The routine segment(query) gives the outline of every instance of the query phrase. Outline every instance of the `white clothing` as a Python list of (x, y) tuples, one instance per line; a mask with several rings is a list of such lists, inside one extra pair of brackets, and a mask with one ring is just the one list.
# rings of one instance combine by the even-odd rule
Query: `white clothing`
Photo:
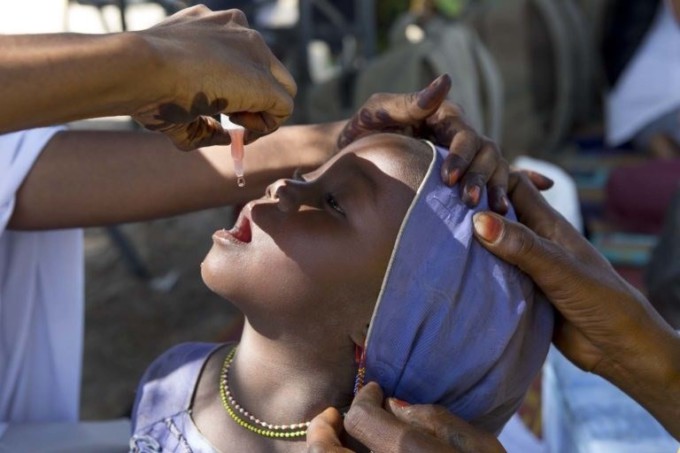
[(581, 207), (578, 196), (578, 190), (575, 180), (568, 173), (558, 166), (549, 162), (537, 159), (527, 156), (518, 156), (512, 164), (519, 169), (535, 171), (540, 173), (553, 180), (554, 184), (550, 189), (541, 192), (546, 201), (564, 217), (576, 229), (580, 232), (583, 232), (583, 221), (581, 213)]
[(629, 64), (624, 70), (616, 85), (609, 95), (606, 104), (607, 126), (607, 142), (614, 147), (632, 139), (644, 127), (656, 119), (680, 106), (680, 26), (666, 0), (663, 0), (660, 6), (651, 28)]
[(39, 422), (76, 421), (78, 417), (84, 314), (84, 275), (82, 230), (68, 230), (37, 232), (6, 231), (15, 203), (15, 194), (46, 144), (61, 128), (51, 127), (0, 135), (0, 422)]

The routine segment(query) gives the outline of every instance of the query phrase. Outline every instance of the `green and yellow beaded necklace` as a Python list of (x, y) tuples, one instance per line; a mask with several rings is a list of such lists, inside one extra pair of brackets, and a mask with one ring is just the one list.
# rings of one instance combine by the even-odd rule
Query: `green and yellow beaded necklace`
[(309, 421), (287, 425), (276, 425), (268, 423), (257, 418), (247, 411), (235, 401), (229, 389), (228, 378), (229, 369), (234, 358), (236, 350), (235, 346), (226, 357), (223, 364), (219, 384), (221, 400), (226, 411), (233, 420), (240, 426), (254, 433), (265, 437), (279, 439), (292, 439), (304, 437), (311, 422)]

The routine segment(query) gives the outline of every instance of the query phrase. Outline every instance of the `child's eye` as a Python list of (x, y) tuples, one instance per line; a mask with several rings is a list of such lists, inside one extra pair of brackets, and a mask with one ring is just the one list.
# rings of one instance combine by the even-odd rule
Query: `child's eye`
[(336, 211), (343, 216), (345, 216), (345, 212), (341, 206), (340, 206), (335, 198), (332, 194), (326, 194), (325, 197), (325, 201), (330, 208)]

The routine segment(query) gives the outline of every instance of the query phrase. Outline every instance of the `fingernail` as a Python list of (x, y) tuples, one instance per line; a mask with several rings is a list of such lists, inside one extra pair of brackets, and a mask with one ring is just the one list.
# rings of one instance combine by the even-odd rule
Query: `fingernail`
[(263, 119), (267, 127), (268, 132), (271, 132), (278, 128), (278, 124), (276, 120), (272, 117), (268, 115), (263, 115)]
[(472, 186), (466, 187), (465, 191), (467, 196), (466, 204), (476, 206), (479, 202), (480, 197), (481, 193), (481, 189), (478, 186), (474, 185)]
[(369, 108), (362, 108), (358, 116), (362, 124), (372, 124), (373, 122), (373, 114), (367, 109)]
[(435, 102), (438, 94), (436, 90), (437, 87), (440, 82), (439, 78), (425, 88), (418, 92), (417, 97), (417, 104), (420, 109), (425, 110), (429, 110), (434, 107)]
[(497, 207), (499, 211), (499, 213), (505, 215), (509, 210), (509, 201), (506, 195), (504, 194), (503, 194), (500, 199)]
[(424, 110), (429, 110), (437, 106), (444, 99), (440, 99), (442, 94), (438, 90), (443, 83), (449, 79), (448, 75), (445, 74), (438, 77), (426, 87), (418, 92), (417, 97), (417, 101), (418, 107)]
[(509, 202), (503, 188), (499, 186), (495, 186), (490, 189), (489, 193), (490, 205), (494, 211), (500, 214), (506, 214), (509, 208)]
[(538, 183), (540, 184), (541, 188), (549, 188), (553, 186), (554, 185), (554, 181), (550, 178), (538, 172), (534, 171), (529, 171), (530, 177), (530, 179), (532, 179)]
[(452, 186), (456, 184), (459, 179), (461, 175), (461, 170), (457, 168), (454, 168), (450, 170), (447, 169), (447, 165), (442, 168), (442, 174), (443, 172), (442, 178), (446, 183), (447, 185)]
[[(249, 144), (264, 136), (265, 134), (254, 131), (248, 130), (245, 131), (244, 140), (244, 144), (248, 145)], [(227, 144), (231, 143), (230, 139)]]
[(487, 242), (494, 244), (502, 235), (504, 226), (502, 221), (494, 215), (485, 213), (476, 213), (473, 218), (474, 229), (479, 236)]
[(402, 409), (410, 406), (411, 405), (407, 402), (396, 398), (390, 398), (390, 399), (397, 407), (402, 408)]

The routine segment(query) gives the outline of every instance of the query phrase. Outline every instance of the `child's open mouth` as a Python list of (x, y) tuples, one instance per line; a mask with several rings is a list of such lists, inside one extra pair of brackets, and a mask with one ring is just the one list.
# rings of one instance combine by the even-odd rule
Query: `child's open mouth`
[(242, 214), (238, 218), (236, 223), (232, 229), (226, 232), (231, 235), (236, 239), (242, 242), (249, 243), (252, 239), (252, 232), (251, 228), (250, 221), (246, 216)]
[(214, 236), (233, 241), (234, 239), (239, 242), (248, 243), (252, 241), (252, 233), (250, 221), (247, 216), (241, 214), (237, 220), (235, 225), (229, 230), (223, 229), (216, 232)]

